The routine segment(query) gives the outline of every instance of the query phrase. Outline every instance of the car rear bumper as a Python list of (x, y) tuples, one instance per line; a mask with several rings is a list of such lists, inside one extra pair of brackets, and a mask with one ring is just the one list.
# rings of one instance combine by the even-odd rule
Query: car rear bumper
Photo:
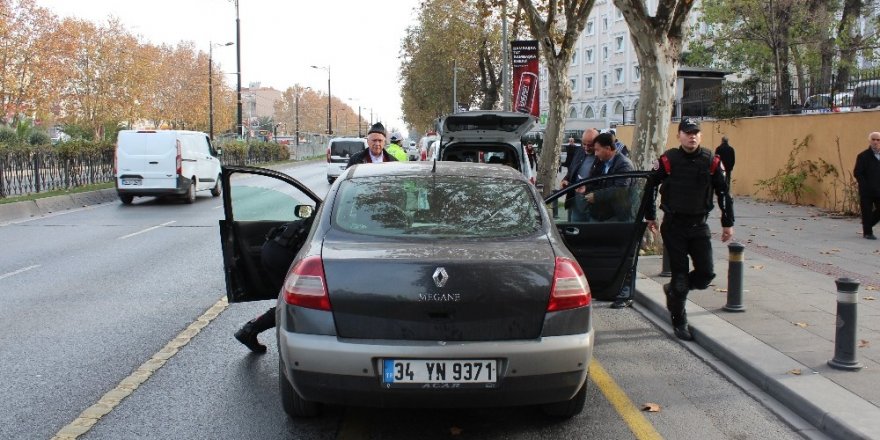
[[(175, 179), (164, 179), (160, 182), (153, 181), (153, 179), (143, 179), (141, 185), (133, 186), (123, 186), (121, 183), (122, 177), (116, 178), (116, 188), (118, 195), (143, 196), (157, 196), (180, 195), (186, 194), (192, 182), (189, 178), (179, 176)], [(167, 185), (173, 181), (174, 186)]]
[[(287, 377), (298, 394), (306, 400), (343, 405), (391, 407), (400, 406), (443, 407), (505, 406), (538, 404), (564, 401), (572, 398), (585, 382), (594, 342), (594, 331), (583, 334), (547, 337), (526, 341), (451, 342), (425, 341), (342, 340), (334, 336), (300, 334), (280, 330), (278, 342)], [(430, 384), (415, 388), (386, 388), (381, 381), (382, 359), (499, 359), (499, 382), (494, 388)]]

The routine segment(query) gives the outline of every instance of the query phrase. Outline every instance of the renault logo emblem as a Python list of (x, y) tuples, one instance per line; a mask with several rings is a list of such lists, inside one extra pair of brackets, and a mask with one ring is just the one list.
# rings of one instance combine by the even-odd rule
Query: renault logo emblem
[(440, 288), (444, 287), (449, 277), (444, 267), (438, 267), (433, 274), (432, 277), (436, 286)]

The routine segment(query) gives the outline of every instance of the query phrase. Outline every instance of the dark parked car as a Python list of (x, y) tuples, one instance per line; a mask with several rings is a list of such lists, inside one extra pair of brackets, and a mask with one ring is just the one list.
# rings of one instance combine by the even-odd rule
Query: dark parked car
[(880, 80), (870, 80), (866, 81), (863, 81), (857, 84), (853, 91), (852, 101), (852, 105), (867, 109), (877, 107), (880, 103)]
[[(276, 299), (280, 394), (284, 410), (293, 417), (317, 416), (323, 404), (393, 407), (451, 407), (541, 405), (549, 415), (569, 417), (583, 411), (594, 339), (590, 313), (594, 298), (609, 299), (631, 281), (643, 229), (644, 189), (645, 172), (587, 180), (550, 196), (545, 202), (523, 174), (510, 166), (436, 161), (357, 165), (344, 171), (323, 201), (296, 180), (276, 171), (249, 167), (225, 167), (222, 175), (225, 215), (220, 228), (229, 302)], [(260, 246), (269, 229), (300, 217), (314, 217), (308, 236), (292, 263), (281, 292), (272, 290), (260, 263)], [(580, 185), (597, 192), (604, 191), (621, 204), (609, 218), (579, 223), (567, 221), (567, 208), (556, 201)]]

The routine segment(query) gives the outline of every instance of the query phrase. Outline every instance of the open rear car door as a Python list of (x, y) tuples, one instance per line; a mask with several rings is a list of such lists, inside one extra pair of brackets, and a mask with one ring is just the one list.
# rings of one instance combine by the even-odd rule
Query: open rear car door
[[(591, 178), (553, 193), (544, 200), (562, 238), (583, 269), (590, 285), (593, 297), (600, 300), (612, 300), (623, 288), (635, 289), (635, 273), (640, 246), (647, 224), (643, 219), (647, 200), (645, 190), (649, 171), (636, 171)], [(595, 203), (588, 203), (584, 197), (590, 193), (595, 195)], [(577, 192), (578, 187), (584, 187), (584, 194)]]
[(268, 169), (243, 166), (223, 166), (222, 173), (224, 220), (220, 220), (221, 243), (228, 301), (233, 303), (277, 298), (279, 293), (270, 281), (261, 261), (261, 249), (268, 233), (272, 228), (315, 214), (322, 201), (305, 185), (283, 173)]

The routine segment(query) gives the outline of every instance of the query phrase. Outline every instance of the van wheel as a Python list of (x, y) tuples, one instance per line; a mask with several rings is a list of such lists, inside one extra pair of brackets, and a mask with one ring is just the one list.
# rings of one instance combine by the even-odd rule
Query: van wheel
[(184, 199), (186, 203), (191, 204), (195, 202), (196, 196), (196, 182), (195, 178), (193, 178)]
[(121, 201), (124, 205), (128, 205), (132, 204), (134, 196), (130, 195), (119, 195), (119, 197)]
[(545, 414), (552, 417), (566, 418), (570, 418), (579, 414), (582, 412), (586, 401), (586, 394), (589, 378), (587, 378), (581, 388), (570, 400), (566, 401), (542, 405), (542, 409)]
[(221, 195), (222, 191), (222, 189), (220, 181), (220, 177), (218, 174), (217, 179), (215, 185), (211, 190), (211, 194), (213, 197), (217, 197)]
[(314, 402), (302, 399), (295, 391), (285, 375), (283, 362), (279, 357), (279, 387), (282, 403), (284, 410), (290, 417), (299, 418), (314, 417), (320, 415), (321, 404)]

